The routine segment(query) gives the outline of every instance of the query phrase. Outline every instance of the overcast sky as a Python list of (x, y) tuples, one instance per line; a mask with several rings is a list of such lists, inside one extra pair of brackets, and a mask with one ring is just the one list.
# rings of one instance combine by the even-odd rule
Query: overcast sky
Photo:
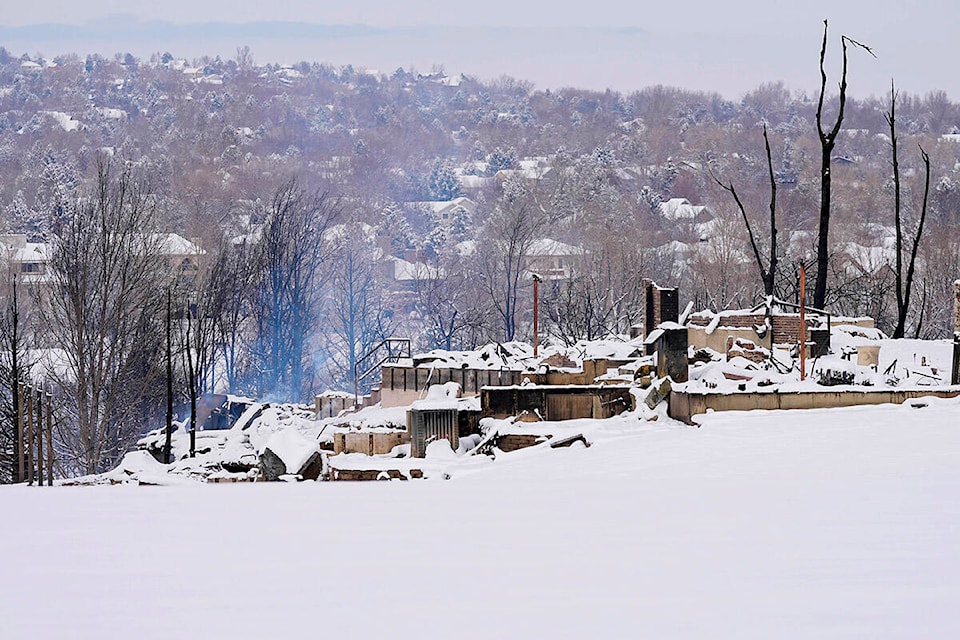
[[(387, 72), (397, 66), (443, 64), (449, 69), (489, 77), (506, 73), (531, 79), (538, 86), (572, 85), (626, 90), (656, 83), (716, 90), (732, 97), (765, 81), (785, 80), (792, 88), (812, 90), (817, 84), (817, 55), (823, 18), (829, 18), (834, 36), (844, 33), (870, 44), (877, 51), (877, 61), (858, 54), (851, 57), (851, 92), (863, 95), (882, 91), (893, 75), (906, 90), (919, 93), (941, 88), (960, 100), (960, 82), (953, 70), (955, 31), (960, 19), (960, 3), (941, 1), (920, 6), (900, 0), (806, 1), (780, 4), (771, 0), (656, 2), (629, 0), (595, 0), (573, 3), (549, 1), (485, 0), (468, 4), (445, 0), (365, 0), (361, 2), (292, 0), (268, 3), (261, 0), (97, 0), (91, 4), (70, 0), (36, 0), (29, 2), (1, 1), (0, 26), (18, 26), (42, 23), (83, 24), (102, 21), (118, 14), (145, 20), (161, 20), (174, 23), (288, 21), (324, 24), (362, 24), (379, 27), (416, 26), (568, 27), (637, 27), (648, 37), (642, 43), (606, 42), (594, 38), (570, 49), (548, 39), (535, 46), (505, 45), (501, 55), (486, 42), (459, 40), (453, 48), (439, 38), (436, 43), (407, 41), (334, 43), (310, 50), (287, 43), (208, 43), (209, 52), (187, 47), (174, 55), (228, 55), (240, 44), (250, 44), (258, 62), (303, 59), (383, 67)], [(16, 53), (62, 53), (56, 43), (0, 42)], [(71, 43), (72, 48), (105, 51), (112, 43)], [(175, 48), (152, 43), (131, 43), (154, 50)]]
[(923, 9), (915, 3), (901, 0), (806, 1), (785, 3), (766, 0), (747, 0), (720, 2), (713, 0), (688, 0), (684, 2), (638, 2), (634, 0), (593, 0), (586, 2), (491, 0), (469, 3), (435, 0), (365, 0), (361, 2), (319, 0), (287, 0), (272, 3), (254, 0), (96, 0), (92, 3), (73, 0), (39, 0), (15, 3), (5, 0), (0, 22), (9, 25), (61, 22), (78, 24), (119, 13), (174, 22), (287, 20), (332, 24), (359, 23), (380, 26), (443, 25), (524, 26), (629, 26), (687, 31), (730, 30), (739, 33), (751, 33), (771, 29), (787, 33), (826, 17), (845, 23), (861, 25), (870, 32), (885, 29), (931, 26), (957, 16), (956, 3), (938, 1), (939, 8)]

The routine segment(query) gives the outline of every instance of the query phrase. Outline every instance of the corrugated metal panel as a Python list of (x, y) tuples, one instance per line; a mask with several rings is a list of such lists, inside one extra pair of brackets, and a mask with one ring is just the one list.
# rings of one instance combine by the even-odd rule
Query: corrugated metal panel
[(458, 413), (456, 409), (410, 410), (411, 442), (411, 457), (424, 458), (427, 444), (435, 440), (447, 439), (453, 449), (457, 449), (459, 445), (458, 426)]

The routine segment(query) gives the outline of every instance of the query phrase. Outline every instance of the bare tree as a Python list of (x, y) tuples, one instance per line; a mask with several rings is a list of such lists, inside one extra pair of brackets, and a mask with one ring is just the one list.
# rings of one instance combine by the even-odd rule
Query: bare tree
[(522, 183), (508, 180), (504, 185), (504, 193), (487, 222), (478, 244), (476, 256), (479, 276), (484, 290), (502, 324), (502, 338), (508, 341), (515, 340), (518, 326), (518, 306), (520, 290), (526, 286), (524, 263), (532, 243), (536, 240), (539, 229), (540, 213), (530, 202), (528, 190)]
[(254, 250), (244, 242), (234, 243), (224, 237), (209, 272), (209, 309), (214, 327), (214, 348), (222, 362), (228, 390), (235, 393), (240, 391), (246, 379), (246, 371), (249, 367), (247, 325), (252, 313), (257, 273)]
[(842, 52), (842, 63), (841, 80), (839, 84), (839, 107), (834, 125), (827, 132), (823, 128), (823, 109), (826, 90), (827, 76), (824, 66), (827, 46), (827, 36), (828, 22), (824, 19), (824, 30), (820, 58), (821, 85), (816, 115), (817, 130), (821, 148), (821, 161), (820, 176), (821, 180), (819, 224), (817, 251), (817, 273), (814, 294), (813, 306), (817, 308), (825, 308), (829, 257), (829, 232), (831, 212), (831, 190), (832, 184), (831, 163), (833, 150), (843, 122), (846, 101), (847, 79), (847, 47), (848, 43), (861, 48), (874, 55), (870, 48), (846, 36), (841, 36)]
[(391, 334), (391, 314), (384, 304), (383, 290), (373, 259), (374, 246), (360, 224), (345, 225), (342, 235), (336, 240), (338, 246), (333, 262), (326, 293), (325, 325), (327, 329), (324, 339), (330, 384), (362, 393), (369, 391), (369, 384), (357, 379), (357, 362), (376, 345)]
[(930, 163), (929, 156), (921, 146), (920, 153), (925, 169), (925, 182), (923, 200), (919, 219), (913, 240), (905, 276), (903, 260), (904, 247), (901, 190), (901, 180), (896, 127), (896, 111), (897, 93), (891, 81), (891, 91), (890, 110), (884, 116), (889, 127), (894, 188), (895, 238), (895, 289), (897, 312), (897, 320), (892, 338), (904, 338), (905, 328), (910, 306), (916, 260), (926, 218), (930, 183)]
[(548, 331), (570, 346), (582, 339), (590, 340), (627, 332), (637, 318), (642, 305), (642, 276), (647, 266), (645, 251), (631, 238), (594, 233), (579, 256), (572, 256), (569, 262), (569, 277), (548, 282), (543, 307), (549, 320)]
[(166, 292), (165, 323), (165, 371), (166, 385), (165, 440), (163, 452), (163, 462), (169, 464), (173, 461), (172, 456), (173, 408), (174, 401), (173, 356), (172, 329), (172, 295), (169, 287)]
[(253, 354), (259, 369), (261, 394), (292, 400), (304, 398), (304, 367), (305, 349), (315, 330), (320, 303), (319, 278), (333, 251), (331, 243), (323, 241), (325, 233), (338, 214), (339, 206), (321, 192), (307, 193), (294, 178), (279, 187), (274, 193), (257, 250), (257, 263), (259, 274), (253, 311), (256, 328)]
[(159, 251), (159, 235), (154, 233), (157, 213), (149, 183), (129, 165), (117, 165), (100, 157), (94, 187), (54, 239), (50, 266), (52, 285), (41, 306), (42, 317), (54, 342), (62, 348), (67, 367), (51, 369), (48, 374), (63, 394), (64, 414), (59, 433), (66, 455), (65, 465), (72, 471), (92, 473), (110, 468), (142, 432), (144, 415), (160, 376), (159, 355), (162, 351), (162, 331), (157, 320), (162, 317), (163, 283), (169, 276)]
[(769, 257), (765, 266), (750, 222), (740, 198), (732, 182), (725, 184), (714, 175), (714, 179), (718, 185), (731, 194), (738, 208), (746, 228), (751, 246), (764, 288), (765, 295), (770, 296), (774, 294), (776, 282), (778, 260), (777, 243), (776, 208), (777, 187), (772, 163), (772, 159), (766, 123), (763, 123), (763, 131), (770, 188), (769, 216), (770, 228)]
[(453, 249), (444, 249), (435, 261), (428, 265), (418, 264), (415, 281), (416, 310), (425, 326), (420, 346), (427, 349), (441, 348), (447, 350), (472, 347), (471, 334), (475, 334), (478, 327), (483, 325), (486, 314), (482, 312), (474, 284), (465, 269), (461, 256)]

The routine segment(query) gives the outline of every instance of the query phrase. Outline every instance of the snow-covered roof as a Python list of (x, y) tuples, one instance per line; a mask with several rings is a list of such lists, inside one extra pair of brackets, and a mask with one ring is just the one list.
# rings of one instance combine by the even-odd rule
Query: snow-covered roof
[(466, 240), (454, 245), (454, 249), (459, 256), (464, 257), (475, 255), (477, 251), (477, 242), (474, 240)]
[(658, 251), (665, 254), (670, 253), (685, 254), (694, 250), (696, 246), (691, 244), (682, 242), (677, 240), (673, 240), (658, 247)]
[(486, 177), (474, 175), (460, 175), (459, 179), (463, 188), (468, 189), (480, 189), (492, 183), (495, 179), (491, 177)]
[(475, 202), (466, 197), (461, 196), (450, 200), (442, 201), (422, 201), (410, 202), (411, 205), (424, 207), (436, 214), (440, 214), (447, 211), (450, 211), (458, 207), (461, 207), (471, 213), (475, 210), (477, 206)]
[(840, 247), (841, 251), (861, 268), (869, 272), (875, 272), (883, 267), (894, 263), (896, 259), (896, 251), (893, 238), (884, 239), (880, 246), (868, 246), (853, 242), (843, 243)]
[(547, 238), (542, 238), (532, 242), (523, 255), (530, 257), (555, 256), (566, 256), (583, 255), (584, 251), (582, 248), (551, 239)]
[(438, 349), (414, 356), (413, 361), (418, 364), (430, 364), (437, 367), (448, 368), (493, 369), (522, 370), (526, 368), (533, 356), (533, 349), (531, 345), (521, 342), (508, 342), (506, 343), (492, 343), (471, 351), (451, 351)]
[(672, 198), (660, 204), (660, 212), (663, 217), (671, 221), (688, 220), (692, 220), (698, 217), (708, 207), (692, 205), (686, 198)]
[(339, 242), (349, 237), (351, 230), (355, 228), (359, 228), (364, 240), (372, 242), (376, 236), (376, 229), (372, 226), (361, 221), (360, 223), (348, 224), (341, 223), (330, 227), (323, 233), (323, 240), (330, 242)]
[(540, 167), (533, 167), (531, 168), (507, 169), (501, 169), (495, 174), (497, 178), (504, 180), (511, 177), (516, 177), (528, 180), (535, 180), (545, 176), (553, 169), (549, 167), (538, 168)]
[(189, 240), (175, 233), (161, 233), (159, 234), (152, 234), (151, 239), (156, 241), (159, 250), (162, 255), (175, 256), (198, 255), (202, 255), (206, 253), (201, 247)]
[(127, 115), (126, 112), (120, 109), (112, 108), (98, 108), (99, 113), (106, 119), (125, 119)]
[(9, 257), (11, 262), (20, 263), (44, 263), (48, 262), (50, 258), (48, 248), (45, 243), (28, 243), (25, 247), (13, 250)]
[(77, 130), (82, 124), (78, 121), (73, 119), (70, 115), (63, 112), (55, 111), (42, 111), (43, 114), (54, 119), (63, 130), (69, 132)]
[(394, 256), (389, 256), (385, 259), (393, 264), (393, 274), (394, 280), (406, 282), (428, 280), (436, 280), (442, 276), (442, 270), (436, 267), (422, 263), (413, 263)]

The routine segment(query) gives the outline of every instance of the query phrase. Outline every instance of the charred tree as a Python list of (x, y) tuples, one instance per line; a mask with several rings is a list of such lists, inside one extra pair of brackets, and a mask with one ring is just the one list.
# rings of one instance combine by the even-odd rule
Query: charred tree
[(839, 107), (835, 122), (828, 131), (824, 131), (823, 118), (823, 110), (827, 81), (827, 76), (824, 66), (827, 47), (828, 21), (824, 19), (824, 30), (820, 55), (821, 86), (816, 114), (817, 130), (821, 148), (821, 191), (817, 253), (817, 272), (815, 285), (813, 306), (821, 309), (825, 308), (829, 255), (829, 231), (831, 215), (831, 192), (832, 184), (831, 163), (832, 155), (843, 121), (846, 102), (848, 56), (847, 51), (848, 43), (862, 48), (872, 55), (872, 49), (846, 36), (841, 36), (842, 52), (842, 68), (839, 86)]
[(919, 220), (912, 241), (909, 259), (906, 266), (906, 274), (904, 274), (904, 241), (901, 188), (901, 181), (898, 140), (896, 130), (896, 108), (897, 94), (891, 81), (891, 104), (889, 112), (884, 115), (889, 128), (891, 149), (891, 160), (894, 184), (895, 252), (895, 291), (897, 310), (897, 321), (892, 338), (904, 338), (909, 309), (915, 270), (916, 259), (925, 223), (928, 204), (930, 180), (930, 165), (929, 156), (921, 146), (920, 153), (925, 169), (924, 193)]
[(736, 204), (746, 228), (751, 246), (766, 296), (774, 295), (778, 262), (776, 217), (776, 206), (777, 188), (772, 163), (772, 157), (766, 123), (763, 124), (763, 132), (770, 188), (769, 216), (770, 230), (770, 241), (768, 262), (765, 266), (750, 222), (741, 199), (732, 182), (724, 183), (714, 175), (714, 179), (719, 186), (731, 194)]

